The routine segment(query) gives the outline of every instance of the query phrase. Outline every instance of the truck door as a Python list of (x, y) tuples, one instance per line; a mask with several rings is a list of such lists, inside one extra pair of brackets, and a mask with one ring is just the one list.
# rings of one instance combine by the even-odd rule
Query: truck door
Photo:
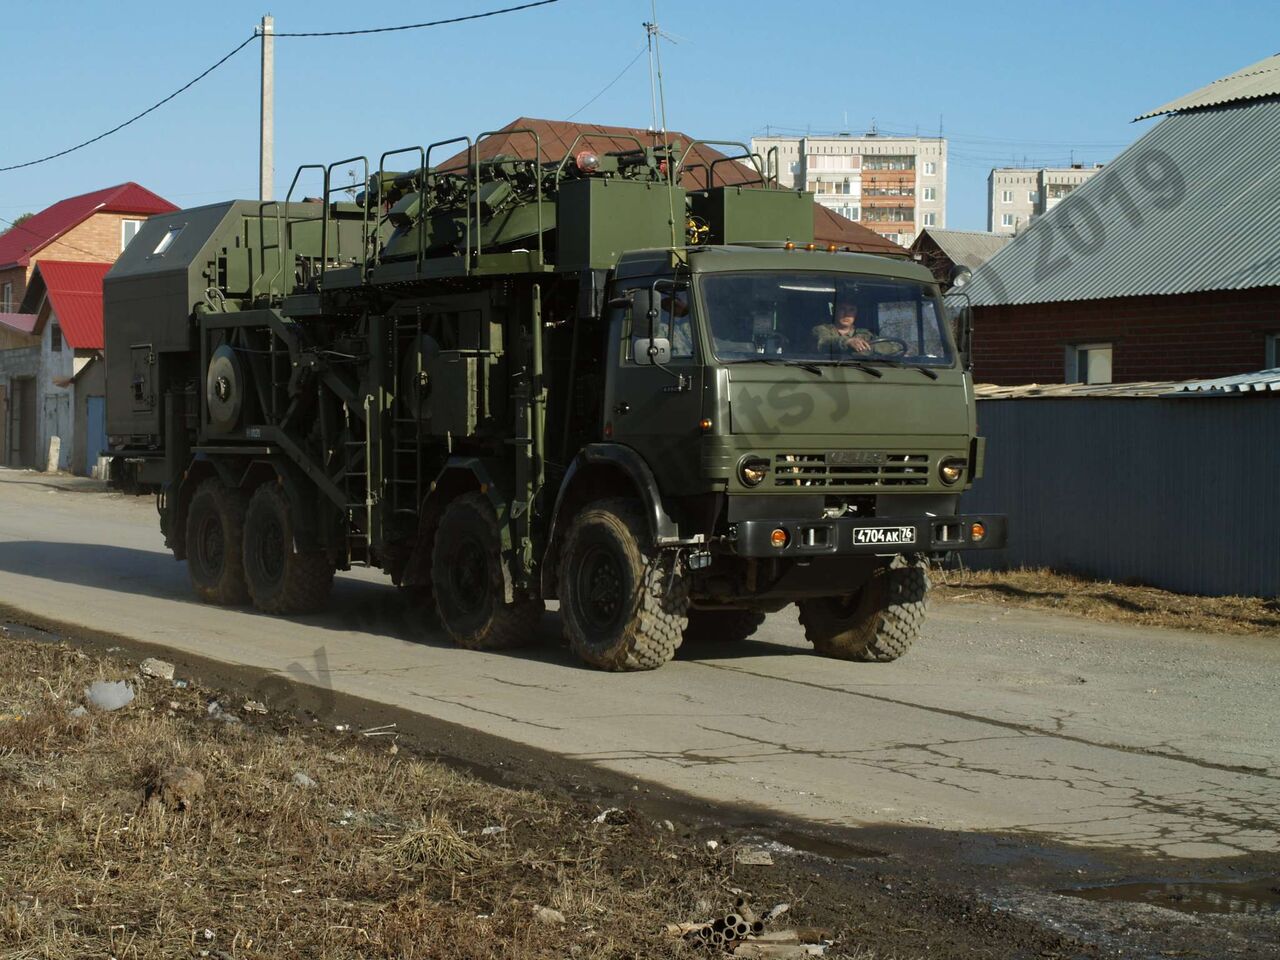
[[(657, 285), (660, 307), (655, 318), (654, 336), (670, 342), (670, 359), (661, 364), (650, 363), (642, 344), (639, 357), (635, 357), (636, 341), (648, 338), (648, 320), (644, 311), (626, 307), (611, 307), (608, 361), (610, 366), (605, 402), (606, 439), (632, 447), (644, 457), (666, 494), (695, 493), (702, 398), (702, 376), (699, 338), (689, 289), (673, 289), (668, 280)], [(654, 290), (652, 278), (623, 283), (612, 293), (615, 300), (636, 289)]]

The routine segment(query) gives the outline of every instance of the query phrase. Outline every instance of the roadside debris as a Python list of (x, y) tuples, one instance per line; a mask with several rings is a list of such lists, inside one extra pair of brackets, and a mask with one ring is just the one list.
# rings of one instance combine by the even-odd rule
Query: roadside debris
[(626, 814), (619, 808), (611, 807), (602, 811), (598, 816), (594, 818), (593, 822), (597, 824), (603, 824), (620, 825), (626, 823)]
[(778, 903), (761, 917), (756, 916), (746, 896), (738, 896), (733, 908), (723, 916), (707, 922), (666, 924), (668, 934), (680, 937), (692, 944), (725, 951), (736, 957), (771, 958), (787, 958), (824, 955), (832, 942), (824, 931), (809, 929), (767, 930), (767, 923), (789, 911), (790, 904)]
[(175, 811), (189, 810), (205, 791), (205, 778), (200, 772), (189, 767), (173, 767), (160, 772), (148, 792), (148, 798), (159, 802), (169, 809)]
[(775, 863), (770, 852), (766, 849), (758, 847), (744, 847), (735, 852), (735, 862), (744, 865), (761, 865), (770, 866)]
[(543, 906), (534, 906), (533, 911), (534, 915), (539, 921), (550, 924), (566, 924), (566, 918), (561, 911)]
[(242, 710), (247, 713), (252, 713), (264, 715), (268, 713), (267, 707), (259, 701), (251, 700), (246, 700), (243, 705)]
[(133, 688), (126, 681), (95, 681), (86, 688), (84, 693), (91, 706), (103, 711), (114, 711), (122, 708), (133, 702), (135, 695)]
[(175, 672), (174, 664), (155, 658), (146, 658), (139, 665), (139, 669), (142, 675), (149, 677), (166, 681), (173, 681)]
[(211, 700), (207, 706), (207, 714), (210, 719), (220, 720), (230, 724), (237, 724), (241, 722), (240, 718), (234, 714), (223, 710), (220, 704), (217, 700)]
[(292, 781), (294, 785), (304, 788), (313, 788), (317, 785), (315, 780), (305, 773), (301, 771), (293, 772)]

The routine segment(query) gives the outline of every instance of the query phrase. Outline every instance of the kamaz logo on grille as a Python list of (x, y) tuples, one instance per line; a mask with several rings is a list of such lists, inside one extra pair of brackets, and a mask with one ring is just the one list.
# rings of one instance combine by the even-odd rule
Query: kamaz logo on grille
[(885, 462), (886, 453), (879, 451), (844, 450), (842, 451), (832, 451), (826, 454), (826, 462), (830, 465), (879, 465)]

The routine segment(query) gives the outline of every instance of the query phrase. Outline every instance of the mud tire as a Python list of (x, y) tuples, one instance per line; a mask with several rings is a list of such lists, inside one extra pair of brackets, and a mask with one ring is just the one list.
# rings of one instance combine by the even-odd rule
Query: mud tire
[(528, 645), (536, 640), (538, 622), (545, 607), (541, 600), (521, 598), (510, 604), (505, 603), (500, 532), (496, 515), (488, 499), (480, 493), (467, 493), (450, 502), (439, 520), (432, 552), (432, 592), (440, 622), (453, 641), (464, 648), (484, 650), (509, 649)]
[(723, 610), (693, 609), (688, 612), (688, 623), (683, 633), (685, 642), (740, 642), (750, 638), (765, 621), (766, 615), (763, 611), (748, 609), (727, 609)]
[(242, 557), (242, 546), (245, 523), (246, 502), (242, 492), (226, 487), (218, 478), (208, 478), (199, 485), (188, 507), (185, 532), (188, 575), (194, 592), (202, 602), (228, 606), (244, 605), (249, 602)]
[(646, 546), (651, 536), (638, 503), (627, 498), (601, 500), (586, 507), (574, 520), (564, 542), (559, 573), (561, 612), (569, 645), (580, 658), (592, 666), (611, 671), (653, 670), (672, 659), (683, 638), (688, 619), (688, 582), (678, 573), (673, 580), (655, 550)]
[(288, 615), (316, 612), (325, 606), (332, 588), (334, 566), (326, 554), (317, 551), (297, 552), (290, 507), (287, 497), (276, 483), (265, 483), (257, 488), (250, 499), (245, 524), (243, 565), (249, 593), (256, 608), (268, 614)]
[(889, 565), (878, 568), (859, 592), (851, 596), (806, 600), (799, 603), (799, 617), (807, 639), (821, 655), (838, 659), (872, 662), (890, 662), (903, 655), (919, 635), (924, 622), (929, 585), (926, 564), (898, 557)]

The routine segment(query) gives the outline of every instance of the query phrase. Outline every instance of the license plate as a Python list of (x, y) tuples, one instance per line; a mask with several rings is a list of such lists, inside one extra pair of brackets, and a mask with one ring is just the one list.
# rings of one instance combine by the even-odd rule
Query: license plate
[(896, 526), (892, 527), (855, 527), (853, 531), (853, 541), (855, 545), (898, 545), (915, 543), (915, 536), (916, 532), (914, 526)]

